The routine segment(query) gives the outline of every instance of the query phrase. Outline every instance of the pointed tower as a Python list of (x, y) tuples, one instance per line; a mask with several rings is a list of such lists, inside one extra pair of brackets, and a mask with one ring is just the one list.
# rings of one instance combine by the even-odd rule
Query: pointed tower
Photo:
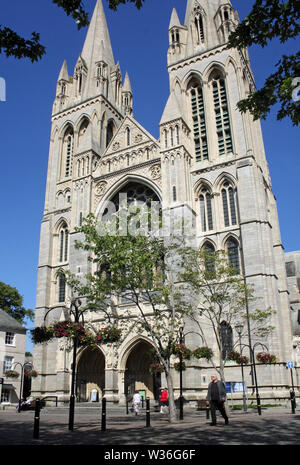
[[(249, 114), (241, 114), (237, 108), (237, 103), (248, 95), (256, 86), (246, 50), (227, 49), (227, 40), (230, 33), (238, 25), (239, 17), (229, 0), (187, 0), (185, 19), (182, 25), (175, 9), (173, 9), (169, 26), (168, 68), (170, 83), (170, 94), (160, 122), (160, 137), (164, 195), (170, 205), (175, 201), (184, 205), (190, 204), (196, 218), (196, 241), (199, 248), (204, 247), (213, 250), (226, 249), (230, 262), (239, 268), (247, 283), (253, 286), (261, 302), (262, 308), (276, 309), (273, 324), (276, 328), (285, 327), (282, 331), (278, 329), (271, 338), (269, 350), (277, 354), (280, 360), (287, 360), (291, 355), (291, 329), (284, 258), (280, 236), (276, 203), (272, 190), (268, 165), (266, 159), (260, 122), (252, 119)], [(272, 384), (276, 377), (269, 373), (265, 377), (266, 384)], [(179, 141), (174, 136), (176, 127), (180, 128)]]
[(230, 0), (188, 0), (186, 10), (185, 21), (181, 26), (176, 10), (173, 10), (169, 27), (169, 43), (168, 64), (171, 64), (181, 59), (193, 56), (206, 50), (210, 50), (217, 46), (226, 42), (230, 31), (234, 29), (238, 23), (238, 15), (234, 12)]
[(131, 85), (129, 77), (127, 71), (126, 73), (122, 90), (122, 110), (124, 114), (132, 115), (133, 107), (133, 102)]
[[(66, 61), (64, 61), (58, 77), (53, 109), (44, 215), (41, 228), (39, 266), (37, 288), (36, 313), (36, 325), (50, 324), (54, 321), (64, 318), (64, 310), (69, 304), (66, 286), (62, 275), (57, 272), (69, 269), (75, 273), (86, 273), (90, 266), (86, 254), (75, 251), (75, 242), (79, 237), (75, 229), (90, 212), (94, 210), (94, 197), (95, 185), (98, 181), (95, 177), (96, 168), (100, 165), (101, 158), (124, 119), (125, 115), (132, 113), (132, 92), (128, 76), (125, 77), (123, 89), (120, 66), (114, 59), (106, 20), (101, 0), (97, 0), (82, 50), (75, 65), (73, 76), (69, 74)], [(49, 347), (35, 346), (35, 360), (40, 372), (44, 374), (45, 384), (35, 387), (38, 392), (65, 392), (69, 377), (65, 370), (64, 358), (58, 349), (57, 341)], [(50, 375), (54, 371), (56, 375), (53, 386)], [(97, 176), (102, 176), (101, 168), (97, 172)]]

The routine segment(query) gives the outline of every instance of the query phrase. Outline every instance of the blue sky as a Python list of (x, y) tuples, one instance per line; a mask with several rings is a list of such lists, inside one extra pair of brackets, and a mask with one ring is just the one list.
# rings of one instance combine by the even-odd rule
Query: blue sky
[[(17, 288), (23, 296), (25, 307), (35, 308), (35, 299), (40, 227), (43, 211), (48, 158), (52, 103), (55, 95), (56, 82), (63, 60), (67, 60), (69, 75), (73, 74), (74, 67), (83, 45), (86, 29), (78, 31), (75, 22), (49, 0), (14, 0), (1, 7), (1, 24), (11, 28), (29, 39), (33, 30), (40, 33), (42, 43), (47, 47), (47, 52), (40, 62), (32, 64), (29, 60), (18, 60), (0, 55), (0, 76), (6, 80), (6, 102), (0, 102), (0, 150), (1, 158), (0, 181), (1, 216), (0, 241), (0, 280)], [(168, 28), (172, 7), (176, 7), (180, 20), (184, 22), (186, 0), (146, 0), (143, 8), (139, 12), (131, 5), (121, 6), (116, 13), (107, 8), (107, 1), (103, 0), (107, 18), (115, 60), (120, 62), (123, 78), (128, 70), (132, 86), (134, 102), (134, 116), (153, 136), (158, 137), (158, 126), (169, 92), (169, 86), (166, 59), (168, 44)], [(274, 109), (267, 120), (262, 122), (265, 147), (271, 175), (273, 190), (277, 200), (282, 239), (285, 251), (300, 250), (299, 237), (300, 218), (299, 213), (299, 128), (293, 127), (289, 120), (277, 121)], [(276, 40), (264, 49), (255, 46), (250, 48), (251, 63), (258, 88), (263, 85), (265, 77), (273, 72), (275, 64), (282, 54), (294, 51), (296, 42), (283, 46)], [(241, 20), (250, 12), (254, 0), (233, 0), (232, 5), (238, 9)], [(96, 0), (85, 0), (85, 8), (92, 13)], [(33, 349), (28, 336), (27, 350)], [(27, 328), (33, 327), (33, 323), (28, 323)]]

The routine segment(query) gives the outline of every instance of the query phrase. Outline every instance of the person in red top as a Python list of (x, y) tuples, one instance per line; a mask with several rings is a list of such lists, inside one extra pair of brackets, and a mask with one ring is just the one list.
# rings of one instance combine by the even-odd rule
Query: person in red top
[(161, 403), (160, 413), (164, 413), (162, 408), (168, 406), (168, 392), (167, 388), (163, 388), (162, 390), (161, 388), (160, 399), (160, 405)]

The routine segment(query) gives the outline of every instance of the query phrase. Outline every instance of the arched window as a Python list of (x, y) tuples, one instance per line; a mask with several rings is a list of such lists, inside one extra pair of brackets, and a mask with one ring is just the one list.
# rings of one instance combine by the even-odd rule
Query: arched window
[(177, 201), (177, 195), (176, 186), (173, 186), (172, 190), (173, 192), (173, 200), (174, 202)]
[(179, 127), (177, 124), (175, 128), (176, 134), (176, 142), (178, 146), (180, 144), (180, 140)]
[(106, 138), (106, 147), (108, 146), (112, 139), (114, 135), (115, 130), (115, 126), (113, 120), (110, 120), (107, 125)]
[(63, 262), (68, 260), (68, 256), (69, 236), (69, 232), (66, 224), (64, 224), (61, 228), (59, 234), (59, 262)]
[[(102, 216), (102, 221), (106, 221), (110, 219), (110, 216), (116, 212), (123, 210), (125, 208), (126, 212), (131, 211), (134, 213), (134, 218), (129, 215), (127, 225), (131, 222), (130, 226), (136, 224), (140, 221), (144, 224), (147, 220), (149, 230), (156, 227), (156, 223), (161, 217), (162, 212), (160, 200), (155, 192), (151, 188), (144, 184), (132, 181), (123, 186), (110, 200), (110, 205), (114, 204), (115, 209), (110, 209), (110, 213), (108, 208), (105, 209)], [(150, 214), (145, 215), (143, 208), (147, 209)], [(139, 211), (141, 212), (141, 216), (139, 216)], [(137, 209), (135, 211), (135, 205)], [(134, 223), (135, 219), (137, 223)], [(122, 226), (124, 228), (124, 222)]]
[(188, 87), (188, 91), (191, 99), (192, 115), (193, 128), (195, 149), (195, 157), (197, 162), (203, 160), (207, 160), (209, 156), (208, 149), (206, 123), (204, 104), (203, 90), (199, 83), (197, 79), (193, 78), (190, 82)]
[(235, 193), (233, 187), (228, 183), (230, 182), (225, 182), (221, 191), (222, 197), (223, 206), (224, 220), (225, 227), (227, 227), (231, 225), (236, 225), (237, 223), (236, 204)]
[(78, 145), (79, 145), (83, 142), (87, 129), (89, 125), (89, 120), (86, 118), (85, 117), (81, 124), (79, 129), (78, 136)]
[(169, 147), (168, 146), (168, 132), (165, 128), (164, 132), (164, 136), (165, 148)]
[(58, 302), (65, 302), (66, 292), (66, 284), (65, 275), (62, 273), (60, 273), (58, 279)]
[(130, 129), (128, 126), (126, 129), (126, 141), (128, 147), (130, 144)]
[(63, 140), (63, 155), (62, 157), (63, 161), (62, 172), (62, 176), (67, 177), (71, 176), (72, 172), (72, 159), (73, 149), (74, 135), (72, 127), (68, 127), (66, 131), (65, 132)]
[(231, 327), (227, 322), (223, 321), (220, 326), (220, 339), (222, 351), (222, 356), (223, 360), (225, 360), (228, 354), (233, 351), (233, 332)]
[(233, 151), (233, 147), (229, 113), (225, 80), (219, 72), (214, 72), (211, 79), (212, 81), (213, 96), (215, 113), (216, 129), (218, 144), (219, 155), (223, 155)]
[(172, 127), (170, 129), (170, 138), (171, 146), (174, 146), (174, 131)]
[(205, 42), (205, 38), (204, 27), (203, 18), (201, 14), (199, 12), (195, 17), (195, 27), (196, 31), (197, 43), (200, 44)]
[(229, 238), (227, 242), (227, 250), (229, 263), (231, 267), (236, 269), (238, 273), (240, 271), (240, 267), (239, 250), (239, 245), (236, 239), (232, 238)]
[(205, 242), (205, 243), (202, 248), (205, 254), (205, 259), (204, 257), (205, 263), (205, 270), (208, 271), (215, 271), (215, 255), (214, 257), (215, 251), (215, 247), (209, 242)]
[(203, 232), (214, 229), (213, 228), (213, 224), (212, 203), (212, 195), (206, 188), (202, 188), (201, 192), (199, 197), (200, 205), (201, 227)]

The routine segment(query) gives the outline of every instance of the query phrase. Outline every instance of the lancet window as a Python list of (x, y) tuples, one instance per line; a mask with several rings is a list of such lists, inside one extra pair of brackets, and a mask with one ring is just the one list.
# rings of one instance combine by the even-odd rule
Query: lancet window
[(201, 192), (199, 197), (200, 205), (201, 227), (203, 232), (214, 229), (213, 228), (213, 223), (212, 202), (212, 194), (205, 188), (203, 188)]
[(209, 159), (208, 149), (207, 134), (205, 113), (204, 102), (203, 90), (199, 83), (195, 78), (190, 83), (188, 88), (190, 96), (191, 101), (192, 115), (192, 120), (194, 137), (195, 151), (196, 162)]
[(226, 86), (225, 81), (219, 72), (213, 74), (212, 81), (213, 98), (214, 104), (215, 114), (216, 130), (218, 146), (219, 155), (223, 155), (233, 151), (233, 146), (231, 129), (227, 96)]
[(62, 177), (70, 177), (72, 173), (72, 158), (74, 142), (74, 135), (73, 130), (70, 126), (65, 132), (65, 134), (63, 140), (63, 155), (62, 160), (63, 158), (62, 173)]
[(227, 242), (227, 246), (228, 258), (230, 266), (234, 268), (238, 271), (240, 270), (239, 248), (239, 245), (237, 240), (231, 237), (232, 238), (229, 238)]
[(63, 262), (68, 260), (69, 237), (69, 232), (66, 224), (64, 223), (60, 230), (59, 235), (59, 262)]
[(224, 222), (225, 227), (226, 227), (237, 224), (236, 201), (234, 189), (230, 183), (226, 181), (223, 185), (223, 187), (221, 191), (222, 197), (223, 206)]

